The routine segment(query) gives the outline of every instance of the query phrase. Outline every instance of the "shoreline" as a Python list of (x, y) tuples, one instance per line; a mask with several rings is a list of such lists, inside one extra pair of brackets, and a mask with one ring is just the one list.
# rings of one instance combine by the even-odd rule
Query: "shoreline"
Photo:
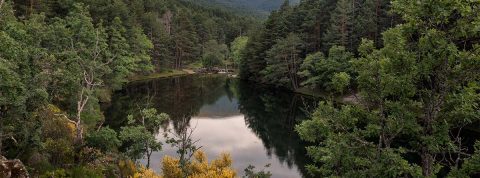
[(129, 78), (127, 83), (137, 82), (144, 81), (152, 80), (157, 79), (167, 78), (180, 76), (196, 74), (191, 70), (187, 69), (183, 69), (181, 70), (171, 70), (160, 72), (153, 73), (146, 75), (136, 75)]

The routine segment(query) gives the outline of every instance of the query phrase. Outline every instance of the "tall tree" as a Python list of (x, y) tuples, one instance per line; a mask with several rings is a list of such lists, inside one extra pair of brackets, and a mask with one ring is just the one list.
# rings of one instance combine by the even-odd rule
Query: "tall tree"
[(228, 52), (228, 47), (224, 44), (220, 44), (215, 40), (209, 40), (205, 45), (204, 53), (202, 57), (202, 62), (203, 66), (209, 69), (213, 67), (221, 65), (223, 63), (227, 56), (226, 56)]
[(95, 97), (94, 93), (97, 88), (105, 86), (104, 78), (111, 73), (111, 69), (109, 65), (116, 57), (109, 53), (107, 41), (107, 34), (105, 30), (101, 25), (95, 27), (89, 14), (81, 4), (75, 4), (74, 8), (65, 19), (58, 22), (59, 28), (66, 30), (64, 36), (57, 36), (58, 40), (54, 41), (62, 42), (69, 41), (71, 45), (57, 44), (57, 47), (61, 48), (58, 55), (67, 58), (68, 76), (72, 77), (73, 85), (79, 87), (68, 92), (76, 93), (76, 109), (74, 122), (76, 126), (76, 143), (82, 143), (83, 139), (83, 128), (82, 115), (87, 105), (91, 99)]
[(232, 57), (234, 67), (241, 63), (241, 59), (242, 61), (244, 51), (248, 42), (248, 40), (249, 38), (245, 36), (239, 36), (241, 37), (237, 37), (230, 45), (230, 49)]
[(307, 56), (303, 62), (300, 67), (299, 75), (305, 79), (301, 84), (302, 86), (306, 86), (313, 89), (320, 89), (330, 91), (334, 91), (334, 87), (332, 81), (332, 79), (336, 73), (343, 72), (349, 75), (352, 75), (351, 64), (353, 57), (353, 53), (347, 51), (345, 47), (339, 46), (334, 46), (330, 49), (327, 57), (324, 56), (322, 52), (318, 52)]
[(327, 49), (334, 45), (345, 46), (351, 51), (353, 50), (352, 32), (353, 32), (353, 8), (351, 0), (339, 0), (336, 5), (335, 10), (331, 13), (330, 25), (325, 35), (324, 39)]
[(119, 17), (115, 17), (111, 25), (108, 29), (108, 41), (107, 41), (109, 48), (108, 50), (111, 52), (111, 56), (109, 56), (113, 58), (109, 65), (112, 70), (112, 72), (107, 76), (108, 80), (106, 81), (108, 86), (112, 87), (114, 89), (120, 89), (122, 85), (126, 82), (126, 78), (132, 74), (136, 69), (135, 63), (135, 59), (133, 58), (133, 54), (131, 54), (130, 47), (126, 38), (125, 39), (126, 34), (126, 30), (122, 24), (122, 22)]
[[(478, 14), (470, 9), (480, 8), (480, 2), (448, 2), (440, 1), (418, 2), (397, 0), (392, 3), (395, 11), (403, 17), (405, 23), (383, 33), (384, 48), (376, 49), (373, 41), (365, 40), (359, 48), (361, 57), (355, 64), (355, 69), (358, 73), (357, 80), (361, 98), (361, 105), (347, 106), (336, 108), (331, 104), (322, 102), (312, 120), (304, 122), (296, 128), (303, 139), (315, 142), (323, 142), (308, 148), (309, 155), (319, 164), (309, 166), (311, 172), (327, 176), (395, 177), (402, 176), (422, 176), (429, 177), (437, 175), (442, 168), (460, 170), (464, 159), (475, 160), (476, 156), (472, 158), (461, 134), (464, 127), (480, 120), (478, 107), (479, 97), (480, 48), (478, 42), (480, 31), (473, 27), (480, 22)], [(416, 155), (420, 161), (408, 159), (407, 155)], [(468, 170), (469, 177), (476, 171)], [(410, 142), (403, 142), (406, 137)], [(471, 169), (469, 164), (464, 165)]]
[[(40, 34), (46, 28), (43, 22), (44, 16), (34, 15), (29, 20), (19, 21), (14, 15), (14, 10), (10, 2), (5, 2), (0, 10), (0, 41), (3, 41), (0, 45), (0, 120), (0, 154), (10, 157), (16, 156), (20, 153), (28, 151), (34, 145), (40, 144), (34, 139), (38, 126), (35, 125), (36, 119), (34, 114), (45, 104), (48, 97), (46, 87), (49, 83), (48, 63), (45, 63), (51, 59), (39, 45), (44, 36)], [(2, 144), (8, 140), (8, 144)]]
[(279, 86), (287, 87), (288, 86), (292, 87), (293, 89), (297, 89), (299, 85), (299, 81), (297, 73), (299, 69), (300, 64), (302, 63), (302, 59), (300, 55), (303, 47), (303, 43), (301, 39), (295, 34), (291, 33), (286, 38), (278, 40), (276, 44), (267, 52), (268, 55), (266, 68), (262, 72), (266, 82)]
[(161, 150), (162, 143), (156, 140), (155, 136), (158, 132), (163, 121), (168, 121), (169, 117), (166, 113), (157, 113), (157, 110), (153, 108), (149, 108), (147, 109), (141, 109), (139, 116), (135, 116), (131, 115), (128, 116), (128, 126), (122, 127), (120, 134), (120, 139), (128, 144), (127, 150), (127, 154), (133, 159), (138, 159), (142, 157), (146, 153), (147, 161), (147, 169), (150, 165), (150, 159), (153, 152)]
[(196, 45), (198, 43), (198, 39), (193, 25), (191, 21), (188, 17), (188, 12), (184, 11), (180, 11), (176, 20), (174, 21), (177, 23), (176, 27), (173, 32), (174, 36), (175, 46), (175, 60), (173, 66), (174, 69), (180, 69), (183, 65), (183, 63), (189, 60), (193, 60), (194, 58), (198, 56), (198, 49)]

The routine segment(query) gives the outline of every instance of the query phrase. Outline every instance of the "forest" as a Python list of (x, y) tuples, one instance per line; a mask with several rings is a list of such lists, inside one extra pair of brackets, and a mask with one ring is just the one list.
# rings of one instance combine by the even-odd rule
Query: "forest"
[[(33, 177), (101, 177), (105, 176), (122, 177), (134, 176), (137, 170), (133, 162), (146, 152), (161, 149), (161, 144), (155, 140), (152, 133), (158, 131), (159, 123), (168, 119), (167, 115), (159, 113), (153, 108), (142, 108), (136, 115), (132, 115), (130, 125), (123, 128), (119, 133), (103, 125), (105, 118), (101, 109), (101, 103), (108, 103), (112, 92), (121, 89), (133, 74), (141, 74), (181, 68), (185, 65), (195, 62), (204, 55), (210, 54), (204, 50), (229, 45), (236, 37), (247, 33), (257, 21), (248, 17), (240, 17), (221, 9), (205, 8), (185, 1), (165, 0), (126, 1), (121, 0), (83, 1), (53, 0), (43, 1), (6, 1), (2, 0), (0, 6), (0, 153), (2, 160), (18, 159), (11, 162), (12, 166), (1, 169), (7, 173), (9, 169), (19, 169), (16, 164), (25, 164), (29, 174)], [(27, 170), (12, 170), (15, 175)]]
[[(269, 157), (274, 153), (280, 158), (293, 157), (304, 177), (480, 177), (480, 22), (480, 0), (311, 0), (289, 1), (210, 0), (197, 1), (179, 0), (0, 0), (0, 177), (173, 177), (246, 177), (251, 178), (278, 177), (267, 167), (256, 169), (254, 164), (238, 171), (234, 152), (212, 155), (192, 137), (194, 130), (190, 125), (191, 119), (224, 95), (238, 99), (238, 111), (244, 115), (244, 122), (261, 140)], [(160, 84), (136, 84), (136, 79), (174, 73), (185, 75), (208, 75), (219, 68), (232, 69), (233, 73), (223, 87), (223, 78), (195, 78), (181, 82), (179, 78)], [(177, 148), (178, 157), (165, 156), (160, 160), (151, 159), (168, 145)], [(287, 91), (294, 94), (290, 102), (282, 101), (287, 97), (278, 91)], [(306, 113), (307, 119), (296, 118), (297, 109)], [(315, 98), (316, 104), (303, 101), (306, 96)], [(162, 162), (161, 167), (152, 168), (153, 162)], [(121, 107), (120, 111), (111, 112), (111, 107)], [(291, 109), (303, 103), (305, 108)], [(164, 133), (165, 141), (156, 138)], [(170, 123), (174, 130), (167, 134)]]
[(465, 138), (464, 132), (468, 127), (478, 125), (480, 117), (480, 74), (480, 3), (475, 1), (452, 1), (364, 0), (304, 0), (297, 6), (289, 6), (288, 1), (277, 11), (272, 12), (262, 28), (252, 34), (243, 52), (243, 59), (240, 65), (240, 74), (242, 78), (296, 91), (306, 88), (316, 91), (339, 94), (352, 93), (357, 99), (354, 104), (341, 105), (333, 99), (320, 102), (311, 119), (298, 124), (296, 129), (302, 139), (317, 144), (307, 147), (307, 153), (315, 163), (306, 166), (310, 173), (320, 177), (474, 177), (479, 175), (480, 143)]

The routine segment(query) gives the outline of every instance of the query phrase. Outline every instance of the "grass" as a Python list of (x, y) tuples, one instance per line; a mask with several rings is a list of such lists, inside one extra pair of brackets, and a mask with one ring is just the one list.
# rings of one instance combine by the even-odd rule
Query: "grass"
[(163, 78), (165, 78), (177, 76), (185, 75), (189, 74), (185, 71), (179, 70), (167, 70), (161, 72), (149, 74), (150, 75), (136, 75), (129, 78), (129, 82), (141, 81), (148, 80)]
[(201, 61), (202, 60), (198, 60), (198, 61), (191, 63), (186, 66), (186, 68), (192, 69), (201, 68), (203, 67), (203, 65)]

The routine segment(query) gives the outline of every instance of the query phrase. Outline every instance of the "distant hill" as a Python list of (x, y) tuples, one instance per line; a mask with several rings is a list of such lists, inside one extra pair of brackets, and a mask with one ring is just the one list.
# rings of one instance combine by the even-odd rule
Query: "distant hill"
[[(285, 0), (186, 0), (189, 1), (194, 2), (202, 5), (218, 7), (223, 7), (236, 12), (249, 15), (254, 15), (258, 16), (265, 17), (272, 11), (278, 9)], [(290, 0), (290, 4), (297, 4), (301, 0)]]

